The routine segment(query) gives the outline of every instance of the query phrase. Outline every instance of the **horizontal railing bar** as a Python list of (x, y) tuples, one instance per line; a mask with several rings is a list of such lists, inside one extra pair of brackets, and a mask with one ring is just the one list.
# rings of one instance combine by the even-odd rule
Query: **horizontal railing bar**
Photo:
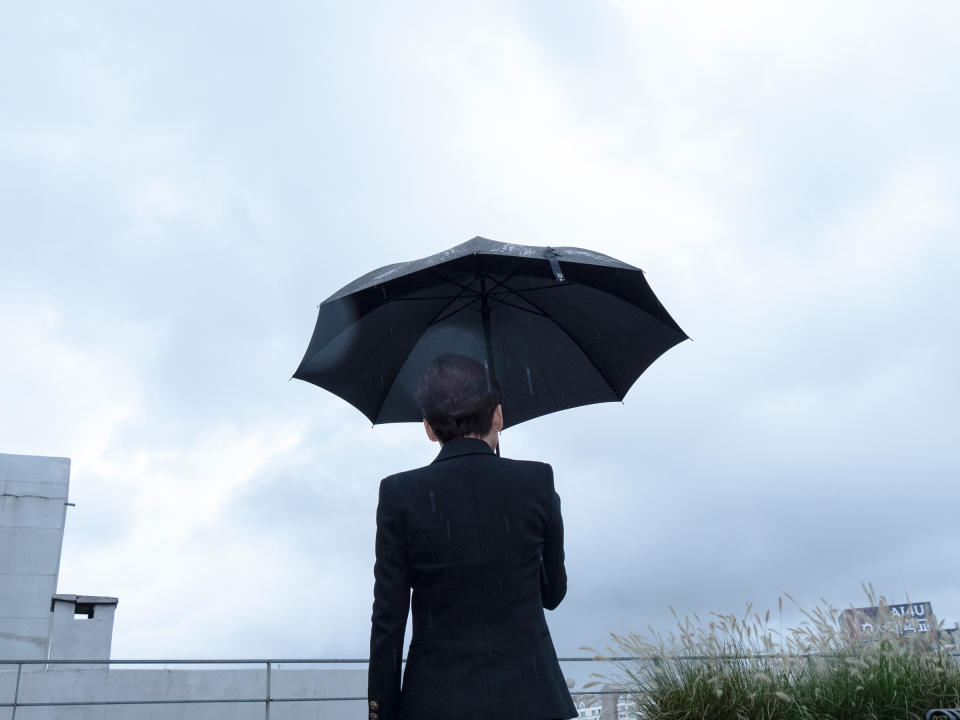
[(264, 698), (241, 698), (237, 699), (221, 699), (165, 700), (122, 700), (112, 701), (108, 700), (98, 701), (65, 701), (0, 703), (0, 707), (47, 707), (70, 706), (104, 706), (127, 705), (151, 705), (174, 704), (222, 704), (245, 703), (262, 703), (266, 702)]
[[(214, 664), (228, 665), (305, 664), (366, 664), (370, 661), (366, 658), (298, 658), (276, 659), (203, 659), (45, 659), (0, 660), (0, 667), (20, 665), (63, 665), (82, 664), (113, 665), (197, 665)], [(739, 655), (671, 655), (562, 657), (557, 659), (561, 662), (617, 662), (640, 661), (685, 660), (740, 660), (798, 658), (843, 656), (845, 653), (808, 653), (804, 654)], [(951, 657), (960, 657), (960, 651), (942, 653)]]
[(319, 659), (299, 659), (106, 659), (81, 659), (59, 660), (55, 659), (43, 660), (32, 659), (18, 660), (0, 660), (0, 666), (21, 664), (26, 665), (97, 664), (126, 665), (201, 664), (231, 664), (264, 665), (268, 663), (299, 664), (351, 664), (368, 663), (368, 659), (337, 659), (333, 658)]
[[(25, 707), (78, 707), (135, 705), (202, 704), (266, 703), (265, 698), (240, 698), (238, 699), (194, 699), (172, 700), (168, 699), (160, 700), (70, 701), (34, 702), (0, 703), (0, 708)], [(367, 701), (367, 696), (353, 696), (349, 697), (299, 698), (270, 698), (270, 703), (319, 702), (344, 702)], [(599, 690), (597, 691), (580, 691), (570, 692), (570, 696), (618, 695), (630, 693), (625, 690)]]
[(334, 697), (312, 698), (282, 698), (270, 697), (270, 703), (281, 702), (333, 702), (356, 701), (366, 701), (368, 696), (356, 696), (354, 697)]
[[(230, 699), (156, 700), (99, 701), (67, 701), (0, 703), (0, 708), (25, 707), (53, 707), (98, 706), (141, 705), (184, 704), (221, 704), (244, 703), (267, 703), (264, 698), (243, 698), (234, 700)], [(355, 701), (367, 701), (367, 696), (351, 697), (295, 698), (271, 698), (269, 702), (332, 702)]]
[(625, 688), (620, 690), (608, 690), (586, 691), (571, 691), (568, 693), (572, 696), (581, 696), (604, 695), (614, 695), (633, 694)]
[[(181, 664), (185, 665), (196, 664), (231, 664), (264, 665), (268, 662), (274, 664), (366, 664), (370, 661), (365, 658), (351, 658), (343, 659), (329, 658), (309, 659), (299, 658), (295, 659), (134, 659), (84, 660), (80, 659), (60, 660), (40, 660), (0, 661), (0, 665), (60, 665), (83, 664), (118, 665), (148, 665)], [(642, 660), (647, 658), (626, 656), (622, 657), (575, 657), (557, 658), (561, 662), (604, 662)]]

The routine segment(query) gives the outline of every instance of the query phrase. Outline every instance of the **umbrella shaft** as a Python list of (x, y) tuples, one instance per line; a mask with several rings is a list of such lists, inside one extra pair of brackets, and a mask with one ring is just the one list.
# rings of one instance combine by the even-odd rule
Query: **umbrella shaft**
[(490, 314), (486, 288), (486, 280), (485, 276), (481, 275), (480, 281), (481, 295), (480, 293), (481, 307), (481, 315), (484, 333), (484, 337), (486, 349), (488, 376), (491, 390), (493, 386), (493, 381), (496, 376), (494, 367), (491, 337)]
[[(488, 383), (492, 391), (495, 374), (491, 339), (490, 314), (486, 289), (486, 280), (485, 276), (481, 275), (480, 279), (481, 295), (480, 293), (481, 305), (481, 313), (487, 357)], [(497, 456), (500, 456), (500, 439), (498, 438), (496, 449)]]

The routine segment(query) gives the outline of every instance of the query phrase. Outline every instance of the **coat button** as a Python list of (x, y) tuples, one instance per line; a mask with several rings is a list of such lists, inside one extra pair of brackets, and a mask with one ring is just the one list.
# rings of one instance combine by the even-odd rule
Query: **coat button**
[(370, 710), (374, 711), (378, 710), (378, 706), (379, 707), (377, 702), (373, 700), (371, 700), (369, 704)]
[(370, 720), (378, 720), (378, 714), (375, 712), (371, 712), (369, 715)]

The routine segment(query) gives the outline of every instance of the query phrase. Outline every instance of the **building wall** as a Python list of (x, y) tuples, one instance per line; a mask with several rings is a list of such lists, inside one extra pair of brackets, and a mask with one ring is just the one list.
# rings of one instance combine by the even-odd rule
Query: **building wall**
[[(122, 700), (208, 700), (247, 699), (253, 702), (235, 703), (103, 705), (17, 708), (16, 720), (239, 720), (265, 718), (266, 669), (237, 666), (172, 666), (168, 669), (136, 666), (121, 667), (93, 664), (28, 664), (19, 669), (11, 660), (109, 659), (116, 598), (58, 595), (55, 600), (69, 486), (70, 460), (61, 458), (0, 454), (0, 720), (10, 720), (15, 695), (20, 703)], [(343, 670), (287, 666), (271, 672), (271, 698), (366, 697), (366, 670)], [(365, 699), (329, 702), (276, 702), (270, 704), (270, 720), (344, 720), (368, 715)], [(92, 619), (74, 615), (80, 605), (95, 605)]]
[[(191, 668), (187, 669), (76, 669), (38, 665), (25, 667), (20, 679), (19, 701), (24, 703), (118, 700), (211, 700), (231, 698), (259, 699), (259, 702), (112, 706), (18, 707), (16, 720), (265, 720), (266, 673), (264, 668), (224, 669)], [(287, 666), (271, 671), (271, 698), (366, 697), (366, 670), (300, 668)], [(368, 715), (365, 699), (347, 701), (319, 702), (272, 702), (270, 708), (270, 720), (351, 720)], [(16, 667), (0, 665), (0, 705), (12, 703), (16, 681)], [(0, 720), (9, 720), (13, 709), (0, 707)]]
[(53, 617), (48, 657), (52, 660), (105, 660), (110, 659), (114, 618), (117, 600), (113, 598), (66, 595), (55, 595), (53, 601)]
[(46, 659), (48, 650), (52, 619), (51, 600), (56, 590), (69, 485), (70, 460), (63, 458), (0, 454), (0, 659)]

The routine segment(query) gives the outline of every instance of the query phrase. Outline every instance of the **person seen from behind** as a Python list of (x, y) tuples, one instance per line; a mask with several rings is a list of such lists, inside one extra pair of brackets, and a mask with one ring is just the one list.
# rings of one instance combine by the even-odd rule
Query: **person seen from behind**
[[(544, 611), (556, 609), (566, 592), (561, 508), (550, 464), (501, 458), (495, 452), (503, 422), (500, 388), (481, 363), (462, 355), (448, 354), (438, 357), (424, 373), (416, 393), (427, 436), (442, 447), (431, 465), (390, 476), (381, 481), (377, 511), (375, 578), (368, 680), (369, 720), (550, 720), (577, 716), (554, 649)], [(405, 670), (401, 662), (412, 594), (412, 635)]]

